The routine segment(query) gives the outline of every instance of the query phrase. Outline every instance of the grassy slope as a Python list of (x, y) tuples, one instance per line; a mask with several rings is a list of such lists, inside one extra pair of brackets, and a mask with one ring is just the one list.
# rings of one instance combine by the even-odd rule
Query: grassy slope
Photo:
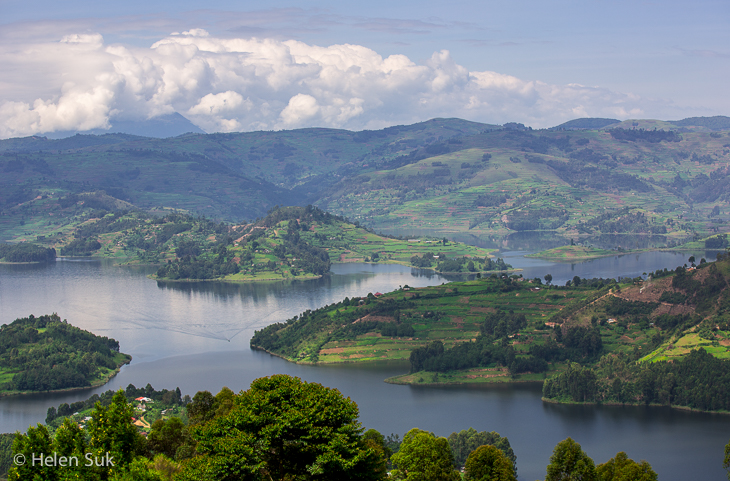
[[(460, 256), (481, 257), (488, 257), (490, 251), (461, 243), (449, 242), (445, 245), (435, 240), (421, 239), (417, 242), (383, 237), (341, 220), (336, 220), (330, 224), (324, 223), (312, 223), (309, 230), (301, 234), (302, 238), (312, 245), (326, 249), (332, 263), (359, 262), (371, 260), (373, 255), (377, 253), (381, 263), (395, 263), (410, 265), (410, 256), (428, 253), (445, 253), (450, 257)], [(286, 233), (288, 221), (284, 221), (265, 229), (265, 234), (256, 240), (260, 245), (254, 254), (253, 264), (262, 265), (271, 262), (276, 264), (275, 269), (264, 269), (255, 273), (240, 273), (227, 276), (222, 280), (237, 282), (272, 280), (303, 279), (317, 277), (308, 273), (292, 274), (292, 269), (286, 264), (292, 262), (291, 255), (284, 261), (273, 254), (274, 249), (283, 243), (283, 237)], [(246, 250), (244, 242), (240, 242), (229, 250), (239, 256)]]
[[(288, 347), (290, 354), (283, 356), (291, 361), (327, 363), (407, 360), (412, 350), (436, 340), (442, 341), (447, 349), (458, 343), (476, 339), (485, 313), (495, 309), (510, 310), (527, 317), (529, 325), (510, 341), (517, 352), (527, 355), (530, 345), (544, 343), (553, 332), (543, 328), (545, 321), (556, 320), (562, 324), (563, 333), (574, 326), (591, 326), (593, 318), (597, 321), (605, 352), (648, 352), (642, 361), (653, 361), (686, 355), (692, 348), (701, 347), (717, 357), (730, 359), (730, 331), (715, 330), (712, 339), (703, 339), (694, 332), (698, 326), (669, 336), (656, 327), (641, 324), (629, 315), (617, 315), (608, 310), (613, 298), (643, 302), (656, 302), (664, 291), (671, 291), (671, 276), (640, 284), (621, 284), (599, 295), (595, 289), (536, 286), (528, 282), (518, 282), (519, 290), (510, 292), (489, 292), (499, 281), (488, 278), (439, 286), (391, 292), (378, 299), (370, 299), (364, 307), (333, 305), (325, 309), (334, 322), (324, 330), (304, 335)], [(412, 322), (416, 334), (411, 338), (384, 337), (375, 329), (348, 339), (331, 340), (342, 327), (335, 321), (340, 313), (365, 311), (374, 303), (387, 303), (389, 299), (402, 300), (407, 298), (416, 302), (414, 307), (400, 309), (400, 322)], [(481, 383), (521, 381), (539, 381), (566, 368), (567, 362), (553, 362), (546, 374), (523, 374), (511, 379), (506, 369), (495, 365), (445, 373), (416, 373), (390, 378), (389, 383)], [(693, 306), (674, 305), (659, 302), (649, 320), (662, 313), (696, 313)], [(716, 263), (726, 278), (730, 280), (730, 261)], [(710, 319), (718, 311), (716, 307), (701, 314), (703, 319)], [(393, 318), (369, 316), (361, 319), (394, 322)], [(657, 334), (666, 338), (654, 351), (654, 338)], [(727, 296), (730, 289), (725, 289), (718, 297), (717, 306)], [(569, 308), (570, 315), (554, 318), (563, 308)], [(697, 270), (694, 275), (702, 276), (703, 270)]]
[(607, 256), (616, 255), (616, 251), (607, 250), (584, 246), (573, 245), (554, 248), (526, 256), (527, 257), (545, 259), (560, 262), (568, 262), (578, 260), (583, 260)]
[[(598, 154), (619, 159), (609, 166), (610, 161), (583, 163), (633, 175), (651, 185), (652, 192), (613, 191), (603, 192), (591, 186), (574, 186), (560, 179), (548, 165), (526, 161), (525, 153), (544, 159), (566, 162), (569, 154), (551, 145), (545, 154), (534, 153), (528, 146), (530, 134), (515, 135), (509, 132), (500, 131), (481, 134), (464, 140), (458, 151), (426, 159), (402, 167), (369, 173), (362, 182), (343, 182), (319, 203), (330, 211), (346, 215), (379, 228), (408, 231), (429, 230), (446, 233), (468, 233), (480, 236), (498, 236), (510, 232), (510, 216), (547, 208), (569, 211), (569, 219), (555, 231), (560, 235), (578, 238), (578, 224), (612, 210), (628, 207), (647, 214), (655, 225), (666, 225), (669, 239), (682, 240), (694, 232), (707, 232), (716, 225), (707, 221), (710, 210), (718, 204), (726, 221), (729, 205), (727, 199), (689, 205), (683, 195), (691, 191), (691, 186), (684, 187), (681, 194), (667, 186), (679, 173), (685, 180), (730, 165), (727, 132), (715, 139), (707, 133), (684, 133), (682, 142), (617, 142), (606, 131), (536, 132), (532, 137), (564, 138), (568, 135), (574, 150), (590, 149)], [(490, 193), (507, 193), (512, 199), (498, 207), (479, 207), (474, 204), (478, 196)], [(444, 167), (433, 162), (441, 163), (449, 169), (449, 176), (438, 179), (440, 184), (418, 188), (418, 176), (425, 176)], [(704, 164), (681, 157), (693, 153), (712, 156), (715, 162)], [(484, 154), (492, 154), (489, 162), (479, 162)], [(588, 142), (579, 146), (576, 141)]]
[[(288, 263), (293, 263), (291, 254), (284, 262), (273, 254), (274, 249), (283, 243), (289, 221), (283, 221), (270, 226), (266, 218), (256, 223), (228, 227), (229, 231), (216, 234), (213, 229), (217, 226), (200, 219), (189, 217), (179, 219), (177, 223), (188, 223), (190, 228), (173, 236), (162, 244), (156, 244), (149, 250), (139, 246), (147, 241), (157, 239), (166, 227), (174, 226), (174, 222), (158, 222), (142, 213), (131, 212), (120, 217), (120, 221), (128, 220), (132, 225), (122, 230), (90, 236), (98, 240), (103, 247), (91, 254), (95, 257), (110, 258), (126, 263), (158, 263), (176, 259), (176, 245), (183, 241), (193, 241), (201, 247), (203, 254), (227, 236), (231, 236), (238, 241), (227, 248), (231, 257), (241, 257), (246, 251), (251, 252), (253, 257), (249, 263), (259, 266), (255, 272), (242, 272), (227, 276), (225, 280), (237, 282), (250, 281), (314, 278), (313, 274), (298, 270), (294, 274)], [(473, 258), (489, 258), (489, 250), (455, 242), (443, 243), (434, 239), (425, 238), (413, 239), (397, 239), (380, 236), (338, 218), (330, 222), (316, 222), (303, 218), (309, 227), (307, 231), (301, 232), (301, 238), (310, 244), (327, 250), (332, 263), (371, 261), (376, 254), (379, 262), (409, 265), (411, 256), (429, 253), (446, 255), (450, 258), (467, 256)], [(83, 205), (76, 205), (65, 209), (55, 208), (56, 217), (65, 216), (65, 223), (59, 228), (38, 231), (36, 236), (26, 235), (21, 239), (56, 248), (58, 252), (78, 235), (79, 229), (101, 221), (97, 218), (89, 218), (88, 209), (82, 209)], [(260, 246), (253, 251), (247, 244), (248, 233), (259, 229), (264, 229), (263, 235), (256, 240)], [(263, 267), (270, 262), (277, 264), (274, 269)], [(110, 196), (101, 196), (107, 202), (111, 202)]]
[[(232, 221), (261, 216), (273, 206), (312, 203), (380, 230), (391, 229), (408, 234), (428, 230), (440, 235), (469, 234), (478, 237), (499, 237), (514, 231), (515, 221), (533, 212), (554, 209), (551, 215), (539, 215), (541, 228), (571, 238), (600, 235), (598, 231), (580, 234), (580, 224), (607, 212), (626, 206), (647, 214), (654, 226), (666, 226), (668, 234), (654, 243), (679, 242), (698, 233), (705, 233), (728, 222), (729, 199), (693, 200), (699, 177), (730, 165), (730, 139), (727, 132), (684, 132), (680, 142), (616, 141), (607, 131), (537, 131), (531, 132), (487, 131), (489, 126), (452, 119), (439, 119), (418, 124), (360, 133), (328, 129), (184, 136), (165, 140), (123, 136), (80, 136), (57, 141), (46, 141), (33, 138), (0, 141), (0, 166), (5, 174), (0, 179), (0, 239), (15, 240), (64, 228), (50, 210), (55, 199), (68, 193), (102, 189), (145, 210), (162, 207), (180, 209)], [(600, 181), (585, 185), (565, 182), (547, 164), (528, 161), (527, 155), (546, 161), (567, 162), (570, 155), (588, 148), (604, 160), (578, 160), (578, 164), (634, 175), (651, 185), (650, 193), (601, 189)], [(478, 196), (490, 193), (505, 193), (511, 198), (502, 206), (480, 207), (474, 204)], [(707, 217), (716, 204), (722, 213), (711, 220)], [(671, 185), (678, 174), (684, 181), (683, 186)], [(559, 219), (554, 212), (567, 211), (567, 220)], [(555, 140), (570, 139), (561, 149)], [(705, 159), (701, 162), (693, 160), (694, 153)], [(488, 162), (481, 161), (485, 153), (492, 156)]]
[(0, 206), (6, 215), (0, 217), (0, 233), (6, 239), (12, 239), (4, 232), (22, 229), (21, 220), (26, 223), (54, 221), (43, 216), (43, 206), (32, 202), (36, 196), (45, 195), (55, 198), (62, 194), (102, 190), (146, 210), (164, 206), (237, 222), (262, 216), (275, 205), (290, 205), (306, 203), (311, 194), (347, 175), (372, 168), (376, 162), (383, 162), (447, 138), (477, 133), (490, 126), (456, 119), (436, 119), (415, 125), (395, 127), (378, 131), (353, 132), (330, 129), (303, 129), (291, 131), (200, 135), (195, 134), (166, 139), (154, 139), (121, 135), (77, 136), (55, 141), (35, 137), (0, 141), (0, 168), (5, 172), (0, 178)]

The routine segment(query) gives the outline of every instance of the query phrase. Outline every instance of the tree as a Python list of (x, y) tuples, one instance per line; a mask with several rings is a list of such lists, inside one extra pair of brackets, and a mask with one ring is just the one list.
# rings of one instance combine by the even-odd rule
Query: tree
[(596, 469), (593, 460), (583, 452), (580, 445), (570, 438), (567, 439), (557, 444), (550, 459), (550, 463), (547, 467), (547, 475), (545, 481), (597, 481)]
[(147, 438), (147, 448), (151, 454), (161, 453), (172, 459), (180, 459), (185, 457), (183, 454), (193, 450), (191, 449), (180, 451), (180, 456), (177, 455), (179, 449), (183, 446), (190, 444), (191, 441), (186, 427), (180, 419), (176, 417), (172, 417), (166, 420), (158, 419), (152, 424), (150, 432)]
[(553, 278), (551, 274), (547, 274), (544, 276), (544, 280), (545, 278), (547, 284), (550, 285), (551, 282)]
[[(29, 426), (26, 435), (16, 432), (13, 444), (12, 449), (16, 456), (23, 455), (26, 460), (30, 460), (34, 454), (43, 453), (53, 453), (53, 443), (49, 432), (44, 425), (38, 423), (38, 427)], [(8, 479), (12, 481), (31, 480), (37, 479), (47, 481), (54, 481), (59, 479), (58, 470), (50, 466), (46, 466), (35, 463), (26, 462), (24, 463), (17, 463), (8, 471)]]
[(515, 473), (511, 462), (499, 449), (491, 445), (485, 445), (479, 447), (468, 456), (465, 465), (465, 472), (464, 481), (517, 481)]
[(383, 479), (385, 461), (382, 456), (368, 446), (362, 436), (362, 428), (359, 422), (357, 405), (338, 391), (315, 383), (308, 383), (287, 375), (276, 375), (255, 380), (249, 390), (236, 395), (230, 411), (192, 429), (192, 435), (198, 442), (197, 450), (201, 455), (187, 461), (178, 477), (182, 480), (211, 480), (222, 481), (248, 479), (273, 479), (368, 480)]
[(461, 477), (454, 467), (453, 456), (446, 438), (436, 438), (433, 434), (416, 428), (409, 430), (404, 437), (398, 452), (391, 457), (392, 462), (398, 467), (390, 473), (393, 479), (411, 481), (459, 481)]
[(516, 472), (516, 457), (508, 439), (499, 435), (499, 433), (482, 431), (478, 433), (473, 427), (469, 429), (451, 433), (447, 438), (457, 467), (463, 467), (469, 455), (479, 447), (485, 445), (492, 445), (499, 449), (510, 461)]
[(101, 479), (106, 479), (111, 474), (130, 464), (136, 456), (144, 453), (145, 447), (145, 440), (132, 423), (134, 412), (133, 407), (127, 401), (123, 391), (119, 390), (115, 393), (109, 406), (105, 407), (97, 402), (88, 424), (89, 444), (90, 452), (94, 458), (101, 460), (107, 456), (113, 457), (114, 467), (111, 469), (103, 467), (99, 469)]
[(725, 456), (724, 458), (723, 467), (728, 471), (727, 475), (729, 480), (730, 480), (730, 442), (725, 446), (724, 451)]
[(646, 461), (642, 460), (639, 464), (629, 458), (625, 452), (619, 452), (615, 457), (604, 463), (597, 466), (596, 471), (599, 481), (657, 481), (657, 475)]

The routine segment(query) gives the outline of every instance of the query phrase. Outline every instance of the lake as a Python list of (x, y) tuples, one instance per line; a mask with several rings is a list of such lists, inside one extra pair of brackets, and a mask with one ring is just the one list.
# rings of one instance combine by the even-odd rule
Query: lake
[[(247, 388), (253, 379), (281, 372), (336, 388), (359, 404), (361, 422), (386, 434), (403, 434), (414, 426), (442, 435), (468, 428), (498, 432), (508, 437), (518, 458), (518, 475), (523, 481), (543, 478), (554, 445), (570, 435), (599, 464), (623, 450), (632, 458), (650, 461), (662, 480), (726, 479), (722, 465), (723, 449), (730, 436), (730, 416), (692, 413), (662, 408), (552, 405), (540, 401), (540, 386), (534, 384), (488, 387), (423, 387), (384, 384), (383, 378), (408, 371), (407, 363), (324, 366), (299, 366), (248, 348), (248, 342), (255, 329), (349, 297), (393, 290), (401, 285), (420, 286), (440, 284), (449, 280), (429, 272), (392, 265), (350, 264), (333, 265), (333, 274), (318, 280), (302, 282), (245, 284), (201, 283), (160, 283), (144, 277), (154, 269), (148, 267), (124, 268), (93, 260), (60, 260), (50, 265), (0, 265), (0, 322), (8, 323), (16, 318), (55, 312), (75, 325), (120, 340), (121, 351), (132, 354), (134, 360), (103, 388), (65, 394), (45, 394), (0, 399), (0, 432), (24, 431), (28, 425), (43, 421), (48, 407), (84, 399), (96, 392), (128, 386), (152, 384), (156, 389), (177, 387), (191, 395), (200, 389), (217, 393), (223, 385), (237, 391)], [(644, 272), (683, 264), (689, 255), (710, 258), (706, 253), (655, 252), (605, 258), (578, 264), (557, 264), (521, 257), (525, 252), (507, 252), (502, 255), (528, 278), (553, 274), (553, 283), (563, 283), (574, 276), (589, 277), (639, 276)]]

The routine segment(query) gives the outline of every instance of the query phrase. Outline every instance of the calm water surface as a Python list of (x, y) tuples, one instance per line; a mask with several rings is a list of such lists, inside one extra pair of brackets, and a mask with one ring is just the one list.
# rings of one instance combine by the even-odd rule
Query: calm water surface
[[(359, 403), (362, 424), (385, 433), (402, 433), (415, 426), (443, 435), (468, 427), (497, 432), (508, 437), (517, 455), (521, 480), (542, 479), (553, 447), (571, 435), (597, 463), (605, 461), (623, 449), (631, 458), (648, 460), (663, 480), (726, 479), (722, 469), (723, 447), (730, 437), (730, 416), (698, 414), (660, 408), (555, 406), (540, 402), (540, 385), (430, 388), (388, 385), (382, 379), (408, 370), (407, 364), (395, 363), (311, 367), (294, 365), (247, 347), (254, 330), (347, 297), (390, 291), (401, 285), (422, 286), (448, 282), (439, 276), (398, 266), (351, 264), (333, 266), (333, 275), (315, 281), (265, 284), (161, 283), (145, 278), (150, 268), (119, 268), (100, 261), (60, 261), (50, 265), (0, 265), (0, 322), (9, 322), (18, 317), (55, 312), (75, 325), (120, 340), (121, 350), (134, 356), (133, 362), (103, 388), (70, 394), (39, 395), (0, 399), (0, 432), (24, 430), (31, 424), (43, 421), (48, 406), (85, 399), (93, 393), (133, 385), (172, 389), (178, 386), (188, 395), (202, 389), (216, 392), (225, 385), (236, 391), (247, 388), (253, 379), (281, 372), (336, 388)], [(652, 270), (683, 264), (690, 253), (655, 253), (606, 258), (579, 264), (555, 264), (521, 258), (522, 253), (512, 252), (503, 255), (528, 278), (552, 274), (556, 284), (578, 275), (582, 277), (637, 276)]]

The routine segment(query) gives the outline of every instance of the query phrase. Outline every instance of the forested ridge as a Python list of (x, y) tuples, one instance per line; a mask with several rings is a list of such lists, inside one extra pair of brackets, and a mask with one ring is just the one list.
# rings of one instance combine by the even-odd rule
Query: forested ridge
[(96, 335), (71, 325), (55, 314), (36, 317), (32, 315), (3, 325), (0, 329), (0, 371), (5, 380), (0, 386), (3, 391), (45, 391), (89, 386), (106, 378), (112, 372), (131, 360), (130, 356), (119, 352), (119, 343), (113, 339)]

